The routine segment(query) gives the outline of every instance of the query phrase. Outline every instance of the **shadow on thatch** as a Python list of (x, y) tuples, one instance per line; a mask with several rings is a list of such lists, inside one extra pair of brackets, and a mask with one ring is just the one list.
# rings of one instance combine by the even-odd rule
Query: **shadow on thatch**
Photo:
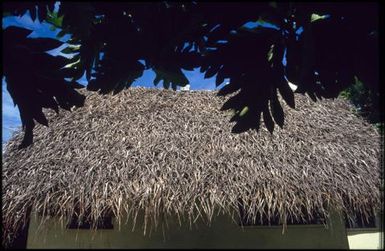
[(352, 113), (347, 102), (339, 99), (314, 102), (302, 95), (296, 95), (296, 110), (284, 106), (286, 121), (283, 129), (277, 128), (272, 136), (263, 126), (258, 133), (251, 131), (241, 134), (231, 134), (230, 113), (221, 112), (220, 108), (225, 100), (208, 91), (180, 92), (140, 88), (132, 88), (117, 95), (107, 97), (85, 92), (87, 97), (85, 106), (70, 112), (63, 110), (58, 115), (49, 111), (49, 127), (36, 126), (34, 146), (17, 151), (17, 146), (22, 137), (22, 133), (17, 134), (8, 144), (3, 159), (3, 243), (13, 238), (13, 234), (28, 217), (27, 209), (31, 207), (42, 214), (62, 216), (67, 219), (75, 211), (79, 213), (91, 212), (86, 216), (96, 220), (108, 211), (117, 217), (132, 217), (141, 209), (146, 210), (148, 223), (155, 223), (165, 215), (180, 214), (193, 221), (198, 217), (209, 222), (216, 210), (227, 212), (238, 209), (238, 202), (242, 201), (248, 210), (249, 216), (278, 214), (283, 223), (287, 217), (307, 217), (317, 211), (327, 217), (330, 204), (350, 215), (356, 212), (369, 214), (379, 207), (380, 200), (379, 181), (380, 136), (373, 127)]

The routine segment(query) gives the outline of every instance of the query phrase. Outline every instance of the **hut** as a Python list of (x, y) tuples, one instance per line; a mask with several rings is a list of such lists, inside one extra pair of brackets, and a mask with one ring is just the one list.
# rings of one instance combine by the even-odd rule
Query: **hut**
[[(258, 132), (250, 130), (240, 134), (231, 133), (230, 113), (219, 110), (226, 98), (216, 96), (216, 91), (176, 91), (139, 88), (131, 88), (116, 95), (106, 96), (82, 91), (87, 97), (85, 106), (70, 112), (62, 110), (57, 114), (48, 110), (49, 128), (38, 125), (35, 129), (33, 146), (20, 150), (16, 149), (22, 137), (21, 133), (15, 134), (6, 147), (3, 157), (2, 182), (2, 213), (3, 245), (14, 243), (24, 228), (26, 248), (33, 248), (214, 248), (353, 248), (346, 222), (355, 223), (357, 217), (367, 222), (381, 211), (381, 197), (380, 134), (369, 124), (354, 114), (350, 103), (341, 99), (312, 101), (303, 95), (296, 94), (296, 109), (291, 109), (281, 102), (286, 116), (284, 128), (277, 128), (272, 135), (262, 126)], [(370, 231), (369, 235), (361, 236), (357, 244), (376, 246), (380, 230), (377, 222), (373, 228), (360, 230)], [(355, 231), (356, 237), (363, 232)]]

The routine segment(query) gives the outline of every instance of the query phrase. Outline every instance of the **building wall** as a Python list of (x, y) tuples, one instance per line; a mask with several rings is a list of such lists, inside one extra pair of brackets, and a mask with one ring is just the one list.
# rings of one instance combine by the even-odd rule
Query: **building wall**
[[(27, 248), (338, 248), (349, 249), (345, 226), (339, 214), (334, 214), (331, 221), (326, 228), (322, 225), (310, 225), (288, 226), (283, 235), (281, 226), (270, 227), (265, 226), (253, 227), (241, 227), (228, 216), (221, 215), (214, 218), (210, 227), (204, 224), (193, 225), (190, 230), (188, 222), (183, 222), (181, 228), (176, 220), (168, 223), (168, 228), (162, 231), (162, 227), (159, 227), (149, 235), (148, 232), (144, 237), (142, 223), (139, 219), (136, 224), (135, 231), (132, 232), (132, 222), (121, 226), (120, 231), (116, 222), (114, 222), (114, 230), (77, 230), (67, 229), (56, 219), (51, 219), (39, 228), (40, 218), (33, 216), (31, 219), (27, 244)], [(137, 218), (142, 219), (141, 215)]]
[(352, 249), (378, 249), (383, 250), (384, 246), (384, 239), (383, 232), (380, 232), (379, 229), (353, 229), (347, 231), (348, 236), (349, 248)]

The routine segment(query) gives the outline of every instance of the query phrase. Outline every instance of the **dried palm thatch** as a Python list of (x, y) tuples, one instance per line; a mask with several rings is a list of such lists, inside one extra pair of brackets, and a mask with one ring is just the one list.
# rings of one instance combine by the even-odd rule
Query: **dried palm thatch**
[(241, 134), (231, 134), (232, 125), (228, 122), (231, 114), (219, 111), (225, 99), (209, 91), (180, 92), (141, 88), (132, 88), (117, 95), (107, 97), (85, 92), (87, 99), (85, 107), (70, 112), (61, 110), (59, 115), (48, 111), (50, 127), (36, 126), (34, 146), (17, 151), (17, 145), (23, 136), (19, 133), (9, 141), (3, 160), (3, 242), (12, 239), (15, 232), (28, 218), (28, 210), (32, 207), (43, 215), (54, 215), (68, 220), (74, 212), (95, 220), (107, 213), (111, 213), (120, 220), (124, 215), (134, 218), (138, 210), (146, 210), (146, 221), (152, 225), (169, 214), (184, 216), (192, 222), (199, 218), (209, 222), (215, 212), (235, 212), (241, 200), (245, 205), (251, 218), (261, 215), (278, 215), (283, 223), (290, 217), (306, 218), (317, 212), (327, 217), (331, 204), (349, 215), (358, 212), (367, 215), (380, 206), (380, 168), (379, 164), (380, 136), (374, 128), (351, 112), (352, 107), (345, 101), (340, 99), (315, 102), (302, 95), (296, 95), (297, 109), (291, 109), (284, 105), (286, 121), (283, 129), (277, 129), (272, 136), (263, 126), (258, 133), (251, 131)]

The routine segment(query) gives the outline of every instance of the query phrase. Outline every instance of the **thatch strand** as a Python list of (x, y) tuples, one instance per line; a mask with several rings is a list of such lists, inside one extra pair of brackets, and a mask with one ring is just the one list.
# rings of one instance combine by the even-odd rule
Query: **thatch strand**
[(122, 216), (135, 219), (139, 210), (145, 210), (145, 232), (171, 215), (187, 220), (193, 225), (199, 219), (209, 222), (218, 212), (232, 214), (233, 210), (238, 210), (238, 201), (244, 201), (249, 218), (278, 214), (284, 224), (287, 218), (309, 218), (317, 211), (326, 217), (331, 204), (351, 215), (357, 211), (367, 215), (378, 208), (380, 200), (379, 183), (379, 171), (380, 136), (374, 128), (351, 112), (352, 107), (344, 100), (339, 99), (314, 102), (304, 96), (296, 94), (296, 109), (289, 108), (282, 102), (286, 116), (284, 129), (277, 128), (272, 135), (262, 126), (259, 132), (251, 131), (240, 134), (231, 134), (230, 113), (219, 110), (225, 100), (208, 91), (180, 92), (141, 88), (132, 88), (113, 96), (103, 96), (83, 91), (87, 96), (86, 105), (71, 112), (61, 110), (59, 116), (48, 110), (49, 127), (36, 126), (33, 146), (26, 149), (16, 150), (23, 133), (16, 134), (9, 142), (3, 157), (3, 244), (12, 239), (15, 232), (26, 221), (28, 209), (33, 208), (43, 215), (55, 215), (67, 219), (74, 213), (95, 220), (110, 211), (123, 225)]

